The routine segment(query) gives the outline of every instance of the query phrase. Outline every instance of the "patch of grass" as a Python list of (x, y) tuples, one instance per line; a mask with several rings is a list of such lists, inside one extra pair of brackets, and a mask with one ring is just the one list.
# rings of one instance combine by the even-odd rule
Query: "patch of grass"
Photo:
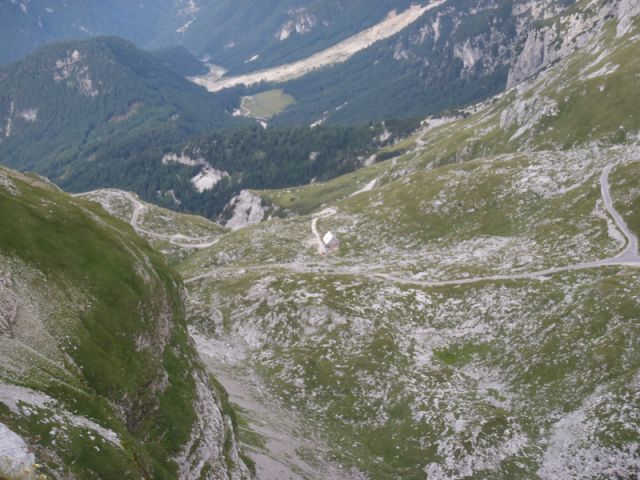
[(248, 111), (248, 116), (258, 118), (268, 119), (276, 115), (295, 103), (295, 99), (286, 93), (281, 89), (274, 89), (251, 96), (243, 97), (241, 105)]
[(620, 212), (629, 228), (640, 237), (640, 190), (638, 190), (638, 178), (640, 178), (640, 162), (630, 162), (632, 163), (615, 168), (612, 172), (610, 176), (612, 195), (616, 209)]
[(481, 358), (491, 351), (489, 345), (470, 343), (465, 343), (463, 344), (451, 345), (443, 349), (435, 349), (433, 353), (434, 357), (447, 365), (460, 367), (465, 365), (476, 359), (483, 359)]

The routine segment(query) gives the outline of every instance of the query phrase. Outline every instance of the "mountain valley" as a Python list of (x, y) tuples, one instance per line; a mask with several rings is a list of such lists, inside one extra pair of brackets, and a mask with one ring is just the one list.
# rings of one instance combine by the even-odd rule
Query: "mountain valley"
[[(0, 69), (0, 162), (19, 171), (0, 169), (0, 479), (116, 478), (316, 480), (573, 479), (634, 479), (640, 475), (640, 173), (640, 3), (636, 0), (378, 2), (368, 10), (361, 0), (240, 2), (168, 2), (163, 11), (147, 15), (155, 38), (131, 39), (152, 52), (112, 36), (56, 43)], [(324, 63), (300, 76), (243, 86), (247, 76), (320, 57), (386, 21), (391, 10), (416, 12), (410, 23), (335, 63)], [(229, 70), (204, 89), (215, 63)], [(17, 2), (29, 9), (48, 2)], [(229, 19), (212, 28), (211, 18)]]

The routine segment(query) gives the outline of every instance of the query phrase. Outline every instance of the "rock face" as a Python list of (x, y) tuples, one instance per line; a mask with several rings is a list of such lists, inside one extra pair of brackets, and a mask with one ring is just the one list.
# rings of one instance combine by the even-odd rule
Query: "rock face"
[(237, 196), (231, 200), (225, 210), (227, 212), (231, 212), (231, 217), (223, 224), (229, 229), (236, 230), (259, 223), (265, 218), (265, 209), (263, 208), (261, 198), (247, 190), (244, 190)]
[(0, 478), (9, 478), (13, 480), (29, 480), (34, 478), (35, 462), (35, 457), (23, 439), (8, 428), (4, 424), (0, 423)]
[[(194, 406), (197, 416), (190, 439), (176, 459), (179, 469), (179, 478), (198, 480), (202, 478), (217, 480), (225, 471), (229, 480), (239, 480), (251, 478), (251, 474), (241, 457), (240, 450), (230, 418), (223, 413), (221, 403), (208, 381), (204, 372), (196, 372), (193, 377), (195, 385), (196, 395)], [(205, 473), (205, 467), (210, 473)]]
[(519, 100), (510, 105), (501, 113), (500, 120), (500, 127), (503, 129), (508, 129), (514, 126), (520, 127), (511, 138), (512, 141), (518, 138), (545, 117), (557, 115), (558, 111), (558, 105), (553, 99), (546, 97), (540, 97), (536, 96), (525, 100)]
[[(540, 28), (532, 27), (522, 28), (520, 32), (526, 34), (526, 39), (521, 50), (509, 72), (507, 88), (514, 86), (562, 58), (585, 46), (600, 30), (606, 20), (613, 17), (618, 19), (617, 36), (623, 35), (629, 27), (634, 16), (640, 14), (640, 2), (636, 0), (616, 0), (609, 2), (601, 0), (590, 4), (590, 8), (584, 8), (568, 14), (560, 13), (556, 16), (551, 18), (548, 25)], [(541, 20), (545, 20), (547, 11), (544, 7), (550, 2), (536, 1), (531, 1), (521, 6), (522, 9), (540, 15)]]
[(17, 297), (10, 287), (11, 287), (11, 282), (9, 277), (0, 278), (0, 334), (11, 334), (14, 323), (15, 324), (17, 313)]
[(640, 14), (640, 1), (636, 0), (620, 0), (618, 4), (617, 19), (618, 17), (617, 36), (620, 37), (627, 33), (633, 21), (633, 18)]
[(277, 38), (281, 41), (288, 39), (292, 34), (303, 35), (312, 31), (315, 27), (317, 23), (317, 18), (313, 15), (309, 15), (302, 10), (301, 12), (291, 12), (291, 14), (296, 16), (284, 24), (276, 35)]

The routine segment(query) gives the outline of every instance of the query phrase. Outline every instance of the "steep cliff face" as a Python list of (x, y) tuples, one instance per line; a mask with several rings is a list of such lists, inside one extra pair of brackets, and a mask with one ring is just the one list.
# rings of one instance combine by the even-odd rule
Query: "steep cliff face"
[(0, 313), (0, 431), (7, 431), (0, 446), (0, 478), (74, 478), (243, 479), (251, 476), (240, 454), (230, 418), (199, 362), (186, 330), (182, 299), (182, 286), (160, 257), (124, 223), (107, 215), (97, 204), (70, 197), (38, 179), (1, 169), (0, 176)]
[(640, 2), (636, 0), (600, 0), (591, 3), (578, 2), (571, 8), (562, 11), (550, 2), (532, 1), (524, 2), (515, 9), (525, 14), (529, 13), (537, 20), (533, 23), (522, 23), (519, 28), (519, 35), (525, 35), (526, 39), (509, 73), (507, 84), (508, 89), (527, 79), (541, 70), (587, 45), (602, 28), (607, 20), (617, 18), (617, 36), (622, 36), (629, 28), (633, 18), (640, 13)]

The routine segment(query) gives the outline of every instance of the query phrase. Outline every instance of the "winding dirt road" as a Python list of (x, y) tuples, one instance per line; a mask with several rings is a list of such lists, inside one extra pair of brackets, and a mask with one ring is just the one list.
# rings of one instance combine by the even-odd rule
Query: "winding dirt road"
[[(298, 273), (324, 273), (334, 275), (359, 276), (401, 284), (429, 287), (435, 287), (463, 285), (487, 282), (534, 279), (542, 280), (553, 274), (612, 266), (640, 267), (640, 255), (638, 249), (638, 238), (629, 228), (623, 218), (615, 208), (611, 197), (609, 181), (609, 175), (614, 165), (609, 165), (603, 171), (600, 177), (601, 194), (606, 208), (618, 228), (627, 240), (626, 245), (623, 251), (614, 257), (594, 261), (524, 273), (512, 274), (507, 274), (436, 281), (412, 279), (391, 273), (386, 273), (369, 269), (365, 267), (347, 267), (336, 270), (323, 270), (321, 264), (316, 266), (290, 263), (269, 264), (252, 267), (224, 267), (218, 268), (214, 271), (189, 278), (185, 280), (186, 284), (213, 277), (220, 273), (227, 271), (260, 271), (276, 269), (283, 269)], [(320, 254), (326, 254), (326, 249), (317, 229), (317, 223), (319, 219), (328, 217), (336, 213), (335, 208), (327, 208), (312, 217), (311, 228), (318, 244), (318, 250)]]
[(336, 214), (337, 210), (334, 208), (327, 208), (318, 213), (313, 215), (311, 225), (311, 230), (316, 240), (319, 255), (326, 255), (328, 252), (327, 248), (323, 241), (321, 236), (317, 229), (317, 224), (318, 220), (323, 218), (327, 218)]
[[(162, 234), (145, 229), (139, 225), (139, 218), (147, 208), (135, 195), (129, 192), (117, 190), (117, 193), (127, 198), (133, 205), (134, 209), (131, 218), (129, 222), (132, 227), (139, 235), (143, 234), (157, 239), (169, 241), (173, 245), (183, 248), (204, 249), (211, 247), (218, 243), (220, 238), (207, 241), (203, 241), (211, 237), (191, 237), (181, 234), (176, 234), (170, 235), (166, 234)], [(93, 194), (99, 194), (101, 190), (92, 191), (73, 195), (75, 197), (87, 197)]]

